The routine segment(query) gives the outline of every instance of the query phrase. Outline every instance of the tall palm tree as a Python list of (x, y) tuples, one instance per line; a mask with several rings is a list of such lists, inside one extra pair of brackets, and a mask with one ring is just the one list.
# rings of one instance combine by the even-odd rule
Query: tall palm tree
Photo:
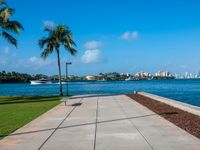
[(63, 95), (62, 90), (61, 74), (60, 59), (60, 47), (63, 45), (65, 49), (71, 53), (73, 55), (75, 55), (77, 52), (78, 51), (74, 49), (73, 46), (77, 46), (76, 45), (73, 39), (72, 34), (72, 33), (68, 27), (64, 25), (58, 25), (52, 28), (51, 28), (48, 26), (47, 25), (44, 29), (44, 31), (48, 32), (48, 36), (43, 38), (39, 40), (39, 47), (45, 50), (41, 53), (41, 57), (44, 59), (46, 59), (49, 55), (50, 54), (54, 51), (57, 53), (58, 73), (60, 88), (60, 95)]
[(0, 1), (0, 36), (1, 36), (5, 39), (11, 44), (17, 47), (17, 41), (11, 34), (11, 33), (18, 34), (20, 33), (20, 30), (24, 30), (23, 26), (17, 21), (11, 21), (10, 18), (14, 13), (14, 10), (11, 8), (7, 7), (7, 3), (5, 1), (1, 0)]

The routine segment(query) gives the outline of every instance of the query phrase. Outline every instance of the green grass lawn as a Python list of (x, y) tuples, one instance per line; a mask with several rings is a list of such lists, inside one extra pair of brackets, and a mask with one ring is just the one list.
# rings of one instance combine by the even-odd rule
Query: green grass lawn
[(1, 97), (0, 95), (0, 137), (3, 137), (7, 135), (26, 124), (29, 122), (55, 106), (60, 103), (60, 99), (63, 97), (55, 96), (36, 96), (16, 97)]

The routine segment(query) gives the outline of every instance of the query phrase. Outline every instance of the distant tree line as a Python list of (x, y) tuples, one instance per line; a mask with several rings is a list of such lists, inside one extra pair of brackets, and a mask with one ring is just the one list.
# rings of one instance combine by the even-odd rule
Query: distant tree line
[[(4, 71), (0, 72), (0, 83), (29, 83), (31, 79), (32, 80), (38, 80), (43, 78), (48, 79), (54, 82), (58, 82), (59, 78), (59, 76), (57, 75), (49, 76), (42, 74), (31, 75), (26, 73), (22, 73), (14, 72), (15, 71), (9, 72)], [(98, 81), (123, 81), (129, 77), (133, 78), (134, 79), (143, 80), (147, 80), (151, 79), (155, 80), (170, 79), (174, 79), (174, 77), (155, 77), (157, 76), (151, 77), (137, 77), (133, 75), (122, 74), (115, 72), (112, 72), (108, 73), (99, 73), (99, 74), (95, 76), (95, 80)], [(87, 81), (86, 76), (78, 76), (70, 75), (72, 76), (68, 76), (68, 81)], [(61, 80), (64, 81), (66, 80), (66, 78), (65, 76), (61, 76)]]
[(98, 78), (97, 76), (98, 80), (115, 81), (125, 80), (127, 77), (125, 74), (121, 74), (116, 72), (110, 72), (108, 73), (99, 73)]
[(0, 83), (27, 83), (31, 81), (29, 80), (37, 80), (43, 78), (47, 78), (48, 76), (41, 74), (31, 75), (26, 73), (22, 73), (14, 72), (15, 71), (9, 72), (3, 71), (1, 72), (0, 73)]

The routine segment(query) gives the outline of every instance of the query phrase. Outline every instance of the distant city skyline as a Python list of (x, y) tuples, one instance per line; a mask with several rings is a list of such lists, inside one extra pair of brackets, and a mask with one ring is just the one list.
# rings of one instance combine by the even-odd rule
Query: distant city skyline
[[(68, 75), (69, 77), (76, 76), (80, 77), (89, 76), (98, 76), (102, 74), (111, 74), (116, 73), (118, 74), (128, 76), (126, 77), (132, 76), (136, 76), (140, 77), (138, 76), (145, 77), (175, 77), (177, 79), (185, 79), (200, 78), (200, 71), (196, 73), (186, 72), (181, 74), (177, 73), (174, 73), (174, 74), (168, 71), (159, 70), (155, 72), (151, 72), (141, 71), (133, 73), (127, 72), (101, 72), (94, 74), (95, 73), (91, 74), (79, 75), (74, 74), (70, 74)], [(55, 74), (47, 75), (49, 74), (36, 73), (34, 74), (29, 74), (32, 76), (44, 76), (42, 75), (47, 76), (59, 76)], [(2, 70), (4, 71), (0, 71), (0, 73), (3, 73), (5, 71), (5, 73), (7, 73), (12, 74), (13, 72), (16, 73), (23, 73), (21, 72), (9, 71)], [(64, 78), (67, 76), (64, 74), (62, 74), (62, 78)]]
[(77, 45), (78, 55), (75, 57), (70, 56), (67, 52), (62, 49), (61, 56), (62, 74), (65, 74), (65, 62), (71, 60), (72, 64), (69, 68), (69, 74), (80, 75), (97, 74), (101, 72), (126, 72), (135, 73), (143, 70), (149, 72), (155, 72), (159, 70), (167, 70), (173, 74), (185, 74), (186, 71), (196, 75), (200, 69), (200, 8), (200, 1), (194, 0), (177, 0), (175, 1), (171, 0), (165, 1), (155, 0), (149, 1), (143, 0), (139, 1), (133, 0), (121, 0), (117, 1), (109, 0), (88, 0), (84, 1), (78, 0), (71, 1), (65, 0), (60, 0), (55, 5), (55, 1), (48, 1), (7, 0), (8, 5), (16, 10), (16, 12), (13, 18), (19, 20), (23, 25), (26, 30), (16, 37), (18, 39), (19, 45), (17, 49), (6, 42), (2, 39), (0, 41), (0, 70), (21, 72), (34, 74), (41, 73), (49, 75), (57, 74), (57, 67), (56, 54), (54, 54), (44, 61), (39, 57), (42, 50), (39, 49), (38, 40), (44, 35), (43, 26), (46, 25), (53, 26), (60, 23), (68, 25), (72, 31)]

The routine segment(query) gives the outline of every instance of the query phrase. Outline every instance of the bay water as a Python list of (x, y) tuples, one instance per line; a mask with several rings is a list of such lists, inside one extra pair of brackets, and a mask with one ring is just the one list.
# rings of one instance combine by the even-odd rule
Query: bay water
[[(104, 81), (82, 82), (69, 82), (69, 94), (75, 95), (76, 94), (129, 94), (135, 91), (142, 91), (147, 92), (180, 101), (197, 106), (200, 106), (200, 79), (177, 79), (175, 80), (151, 80), (129, 81)], [(0, 96), (21, 96), (44, 95), (52, 95), (59, 94), (59, 85), (57, 84), (32, 85), (29, 83), (17, 83), (15, 84), (0, 84)], [(63, 93), (66, 94), (66, 86), (67, 85), (63, 84)]]

